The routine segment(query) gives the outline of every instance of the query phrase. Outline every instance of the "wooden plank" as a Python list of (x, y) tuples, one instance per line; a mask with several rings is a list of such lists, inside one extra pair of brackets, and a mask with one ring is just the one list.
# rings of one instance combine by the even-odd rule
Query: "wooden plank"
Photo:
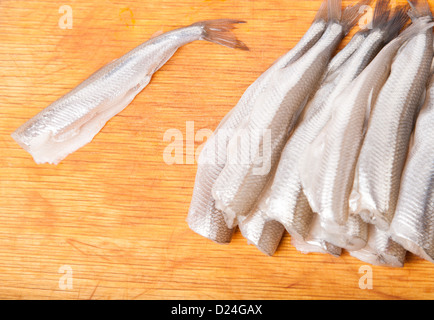
[[(1, 0), (0, 5), (0, 93), (2, 104), (0, 111), (0, 222), (0, 298), (79, 299), (286, 299), (366, 298), (377, 299), (434, 298), (433, 265), (410, 254), (404, 269), (373, 267), (374, 290), (359, 289), (359, 267), (365, 264), (346, 254), (339, 258), (318, 254), (304, 255), (294, 250), (287, 235), (274, 258), (266, 257), (237, 234), (229, 246), (219, 246), (190, 231), (185, 221), (197, 169), (195, 164), (166, 165), (162, 154), (169, 143), (162, 139), (168, 129), (179, 129), (186, 139), (186, 123), (194, 120), (194, 132), (204, 128), (213, 130), (222, 118), (236, 103), (246, 88), (277, 58), (294, 45), (310, 25), (320, 1), (292, 0), (153, 1), (46, 1)], [(126, 52), (159, 31), (166, 31), (200, 20), (227, 17), (248, 20), (236, 33), (250, 46), (251, 52), (236, 51), (203, 42), (197, 42), (184, 47), (156, 74), (151, 83), (122, 113), (111, 120), (91, 143), (70, 156), (58, 166), (35, 164), (29, 155), (12, 140), (10, 135), (17, 127), (86, 78), (95, 70)], [(73, 29), (61, 29), (58, 24), (61, 4), (70, 6), (73, 11)], [(72, 289), (63, 285), (64, 270), (71, 270), (73, 275)]]

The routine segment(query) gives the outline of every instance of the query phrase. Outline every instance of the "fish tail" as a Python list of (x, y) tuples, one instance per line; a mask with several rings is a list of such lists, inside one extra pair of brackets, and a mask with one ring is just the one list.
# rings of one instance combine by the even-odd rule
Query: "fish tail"
[(362, 0), (351, 6), (346, 7), (342, 13), (342, 17), (341, 18), (340, 23), (344, 28), (344, 32), (347, 34), (360, 20), (365, 13), (365, 9), (369, 6), (372, 1), (373, 0)]
[(198, 22), (191, 26), (201, 26), (203, 30), (201, 39), (215, 43), (232, 48), (248, 51), (249, 49), (242, 41), (238, 40), (234, 33), (232, 31), (235, 27), (236, 24), (245, 23), (245, 21), (236, 20), (232, 19), (218, 19), (214, 20), (210, 20)]
[(320, 20), (328, 21), (328, 0), (324, 0), (321, 5), (320, 8), (317, 13), (315, 17), (314, 22), (317, 21), (322, 21)]
[(433, 18), (432, 13), (430, 9), (429, 4), (427, 0), (407, 0), (411, 8), (411, 9), (408, 14), (410, 14), (409, 15), (413, 21), (426, 16), (430, 17), (431, 19)]
[(408, 12), (410, 7), (407, 5), (401, 5), (403, 6), (399, 6), (395, 7), (390, 17), (390, 18), (384, 26), (387, 35), (386, 42), (388, 42), (397, 37), (400, 31), (402, 30), (409, 20), (410, 16), (409, 18)]
[(378, 28), (382, 28), (388, 23), (391, 12), (390, 7), (390, 0), (378, 0), (376, 4), (373, 17), (373, 21), (372, 25), (373, 29)]
[(409, 40), (413, 37), (429, 29), (434, 27), (434, 22), (432, 22), (432, 18), (427, 16), (423, 16), (425, 17), (421, 17), (416, 20), (414, 20), (412, 24), (401, 33), (394, 41), (396, 41), (401, 44), (402, 44)]

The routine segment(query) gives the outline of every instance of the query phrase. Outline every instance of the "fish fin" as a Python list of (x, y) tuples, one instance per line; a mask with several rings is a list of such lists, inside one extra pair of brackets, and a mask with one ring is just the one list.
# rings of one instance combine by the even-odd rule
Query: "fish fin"
[(371, 2), (371, 0), (362, 0), (351, 6), (349, 6), (344, 9), (340, 23), (343, 26), (345, 34), (348, 34), (351, 29), (358, 23), (360, 19), (365, 13), (365, 9)]
[(403, 31), (398, 37), (393, 40), (403, 44), (410, 39), (415, 36), (422, 32), (431, 28), (433, 28), (434, 24), (434, 22), (432, 22), (432, 18), (427, 16), (423, 16), (425, 17), (421, 17), (416, 20), (414, 20), (412, 24)]
[(390, 6), (390, 0), (378, 0), (374, 11), (372, 28), (381, 28), (385, 25), (386, 25), (389, 20), (390, 14), (391, 13)]
[(411, 8), (410, 12), (409, 10), (409, 15), (413, 21), (418, 19), (421, 17), (428, 16), (432, 18), (433, 18), (432, 13), (430, 9), (429, 4), (427, 0), (407, 0)]
[(321, 5), (320, 8), (317, 13), (315, 17), (314, 21), (320, 21), (322, 20), (327, 21), (328, 19), (328, 0), (324, 0)]
[(236, 24), (245, 23), (245, 21), (236, 20), (232, 19), (218, 19), (214, 20), (210, 20), (198, 22), (191, 26), (202, 26), (203, 30), (202, 38), (201, 39), (219, 44), (227, 47), (249, 51), (249, 48), (241, 41), (236, 38), (235, 34), (230, 31), (234, 29)]
[(327, 6), (328, 14), (328, 21), (331, 22), (338, 22), (341, 20), (342, 14), (342, 8), (341, 10), (342, 4), (342, 0), (328, 0)]
[(409, 14), (408, 16), (409, 6), (407, 5), (402, 5), (404, 6), (399, 6), (395, 7), (387, 23), (384, 27), (386, 31), (387, 38), (386, 39), (386, 43), (397, 37), (399, 33), (405, 26), (409, 20)]

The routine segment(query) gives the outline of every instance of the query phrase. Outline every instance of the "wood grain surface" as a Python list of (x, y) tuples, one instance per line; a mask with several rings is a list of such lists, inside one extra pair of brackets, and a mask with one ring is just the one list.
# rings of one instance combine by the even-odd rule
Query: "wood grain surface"
[[(373, 290), (359, 289), (359, 268), (365, 264), (345, 253), (341, 258), (318, 254), (303, 255), (292, 248), (287, 234), (274, 258), (266, 257), (237, 232), (231, 245), (220, 246), (192, 232), (185, 222), (194, 183), (196, 164), (186, 164), (193, 153), (184, 146), (184, 164), (167, 165), (162, 155), (169, 142), (163, 139), (166, 130), (178, 129), (186, 142), (186, 122), (194, 121), (194, 134), (201, 129), (214, 129), (223, 117), (236, 103), (246, 88), (278, 57), (294, 46), (308, 28), (320, 4), (320, 0), (219, 0), (75, 1), (16, 1), (0, 0), (0, 255), (0, 299), (430, 299), (434, 298), (433, 265), (411, 254), (404, 269), (373, 267)], [(238, 51), (199, 41), (181, 48), (154, 77), (150, 84), (124, 111), (109, 122), (91, 143), (71, 155), (58, 165), (36, 165), (29, 154), (19, 147), (9, 136), (17, 127), (78, 84), (100, 67), (127, 52), (159, 31), (166, 31), (198, 21), (213, 18), (235, 18), (249, 21), (237, 29), (237, 34), (251, 48), (250, 52)], [(73, 29), (59, 28), (59, 8), (68, 4), (73, 10)], [(72, 286), (65, 286), (65, 270), (72, 273)]]

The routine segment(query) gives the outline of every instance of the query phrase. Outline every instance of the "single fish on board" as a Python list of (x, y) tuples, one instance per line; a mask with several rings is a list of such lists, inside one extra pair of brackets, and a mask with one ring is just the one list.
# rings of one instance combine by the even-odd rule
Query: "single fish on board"
[(244, 119), (248, 117), (259, 95), (266, 89), (269, 84), (273, 74), (278, 70), (296, 61), (301, 57), (319, 40), (326, 29), (327, 25), (327, 4), (328, 0), (324, 0), (310, 28), (294, 48), (280, 58), (253, 83), (249, 86), (237, 104), (224, 118), (206, 143), (202, 150), (198, 160), (198, 166), (193, 194), (188, 214), (187, 221), (190, 228), (197, 233), (213, 241), (224, 245), (232, 240), (233, 228), (228, 228), (222, 212), (216, 208), (214, 199), (211, 192), (214, 184), (226, 163), (227, 157), (226, 151), (229, 140)]
[(36, 163), (47, 163), (57, 164), (68, 155), (91, 141), (96, 134), (101, 130), (108, 120), (123, 110), (149, 83), (153, 74), (165, 64), (180, 47), (196, 40), (205, 40), (233, 48), (247, 50), (249, 49), (230, 32), (235, 25), (243, 21), (225, 19), (198, 22), (190, 26), (171, 31), (151, 39), (100, 69), (71, 91), (50, 105), (20, 127), (12, 135), (13, 139), (22, 147), (32, 155)]
[(269, 178), (284, 146), (307, 100), (317, 85), (326, 69), (332, 55), (343, 38), (354, 25), (362, 14), (359, 9), (366, 1), (361, 2), (341, 12), (341, 0), (329, 0), (328, 6), (329, 14), (329, 25), (319, 41), (304, 55), (298, 60), (273, 74), (272, 84), (263, 92), (256, 102), (249, 117), (245, 119), (229, 142), (227, 151), (228, 160), (213, 187), (212, 192), (217, 208), (224, 212), (225, 219), (229, 228), (234, 227), (237, 222), (237, 215), (244, 216), (249, 213)]
[[(410, 139), (414, 126), (416, 118), (423, 100), (434, 54), (433, 47), (433, 28), (428, 28), (412, 38), (399, 52), (393, 63), (391, 73), (379, 95), (369, 121), (367, 132), (360, 152), (352, 196), (352, 206), (356, 214), (360, 214), (365, 221), (374, 224), (382, 230), (387, 231), (393, 218), (398, 199), (401, 177), (407, 156)], [(432, 16), (427, 1), (415, 2), (410, 14), (414, 22), (422, 20), (428, 23), (432, 21)]]
[(411, 145), (410, 151), (402, 178), (398, 203), (390, 229), (393, 239), (401, 245), (407, 250), (429, 261), (434, 263), (434, 124), (434, 77), (432, 76), (427, 93), (426, 101), (418, 117), (416, 126)]

